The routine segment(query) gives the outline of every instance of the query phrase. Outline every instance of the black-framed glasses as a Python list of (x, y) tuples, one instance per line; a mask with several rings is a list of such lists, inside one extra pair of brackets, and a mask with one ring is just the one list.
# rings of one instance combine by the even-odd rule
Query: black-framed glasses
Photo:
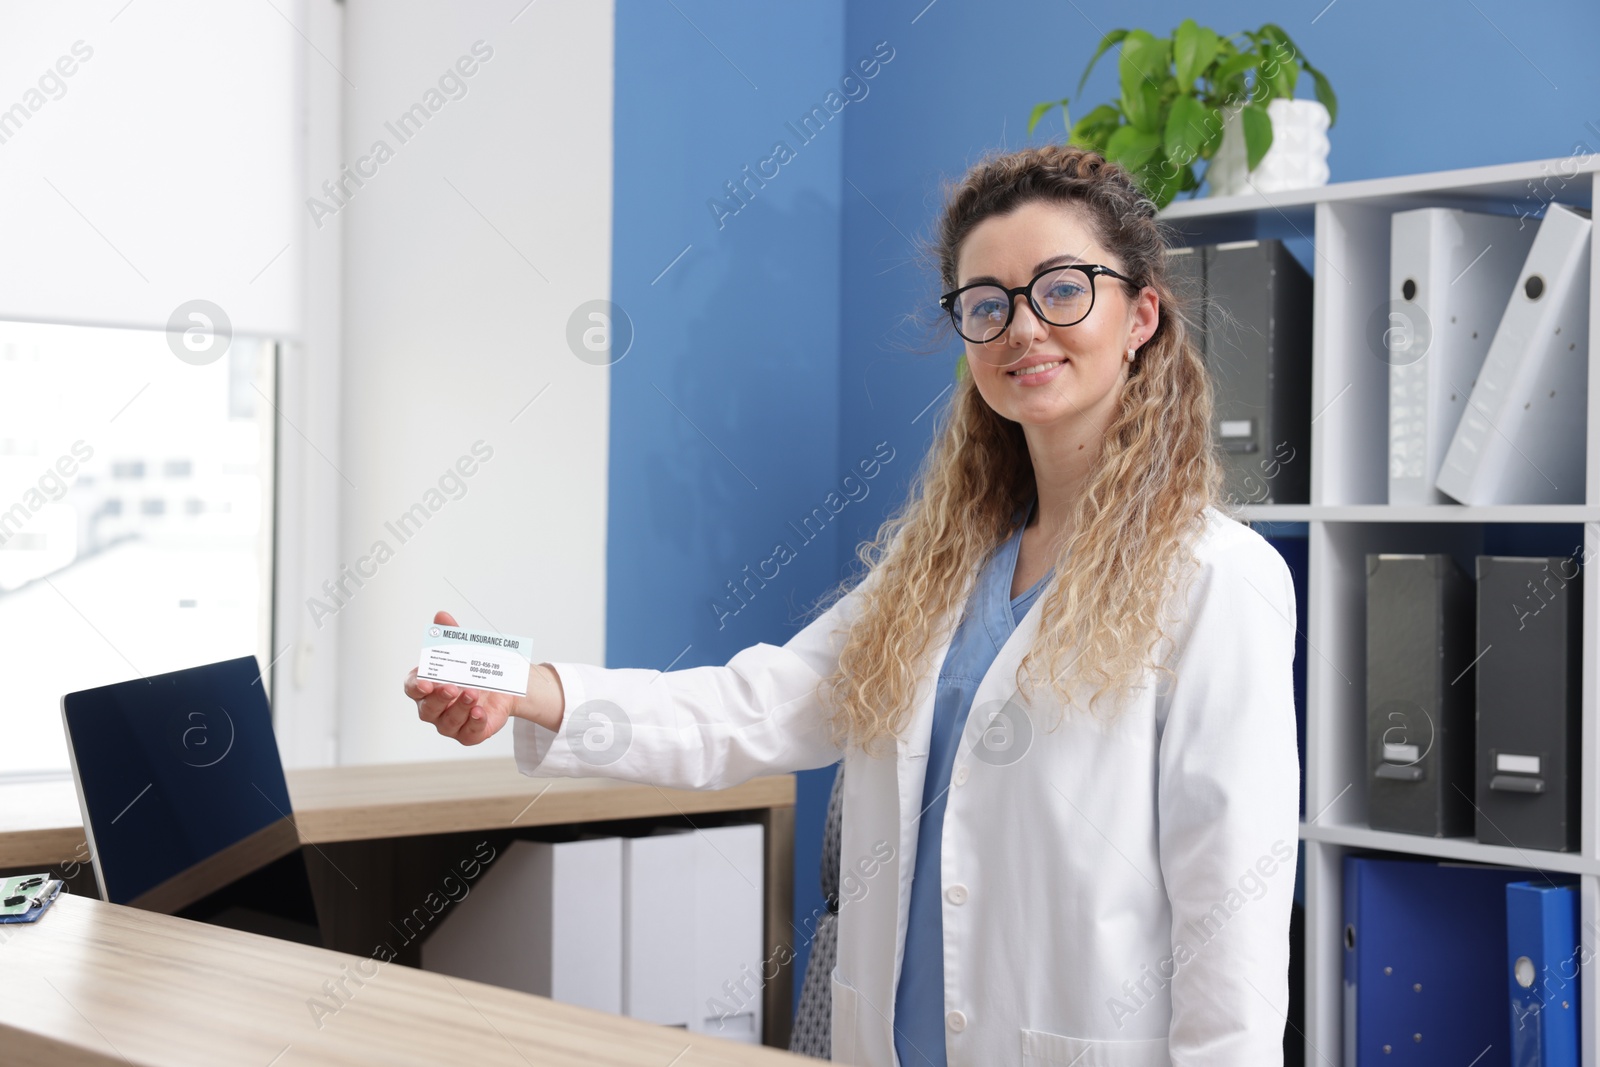
[[(947, 311), (958, 334), (973, 344), (986, 345), (1002, 337), (1013, 320), (1016, 296), (1027, 296), (1032, 310), (1042, 321), (1055, 326), (1072, 326), (1087, 317), (1095, 304), (1095, 276), (1108, 275), (1132, 284), (1134, 280), (1111, 268), (1098, 264), (1070, 264), (1046, 268), (1025, 285), (1009, 289), (992, 283), (977, 283), (961, 287), (940, 297), (940, 306)], [(998, 359), (1000, 363), (1012, 362), (1015, 357)]]

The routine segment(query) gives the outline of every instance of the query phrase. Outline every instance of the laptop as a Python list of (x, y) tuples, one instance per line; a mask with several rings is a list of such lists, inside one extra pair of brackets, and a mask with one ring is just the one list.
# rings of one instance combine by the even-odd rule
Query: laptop
[(89, 850), (102, 900), (318, 945), (324, 942), (256, 657), (245, 657), (66, 694), (61, 701), (68, 748)]

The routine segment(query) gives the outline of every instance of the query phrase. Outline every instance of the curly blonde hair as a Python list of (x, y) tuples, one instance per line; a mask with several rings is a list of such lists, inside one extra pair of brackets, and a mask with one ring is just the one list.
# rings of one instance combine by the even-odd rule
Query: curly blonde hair
[[(1066, 708), (1077, 686), (1091, 687), (1090, 710), (1110, 694), (1118, 711), (1149, 667), (1172, 674), (1155, 650), (1168, 636), (1162, 612), (1175, 582), (1196, 567), (1188, 539), (1204, 526), (1204, 509), (1220, 502), (1223, 476), (1211, 444), (1212, 387), (1191, 328), (1192, 296), (1170, 275), (1165, 256), (1170, 234), (1127, 170), (1091, 150), (1063, 143), (988, 155), (947, 188), (936, 240), (922, 249), (946, 291), (957, 287), (956, 261), (963, 242), (978, 223), (1036, 200), (1074, 205), (1100, 245), (1116, 254), (1135, 284), (1120, 282), (1131, 299), (1149, 285), (1160, 300), (1158, 328), (1139, 349), (1085, 490), (1076, 503), (1071, 536), (1060, 546), (1043, 600), (1037, 638), (1017, 669), (1017, 687), (1029, 693), (1039, 663)], [(873, 750), (900, 734), (909, 720), (922, 660), (942, 623), (991, 553), (1013, 532), (1014, 514), (1036, 496), (1034, 472), (1021, 425), (996, 414), (964, 373), (934, 430), (934, 438), (904, 502), (856, 552), (873, 578), (842, 646), (837, 668), (820, 686), (835, 743)], [(829, 601), (848, 592), (846, 581)]]

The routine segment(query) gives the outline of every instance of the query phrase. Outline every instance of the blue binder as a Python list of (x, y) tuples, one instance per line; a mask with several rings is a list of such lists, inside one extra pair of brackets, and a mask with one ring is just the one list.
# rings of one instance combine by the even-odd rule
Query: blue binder
[(1581, 1010), (1579, 996), (1580, 947), (1578, 931), (1578, 887), (1541, 881), (1508, 883), (1505, 890), (1508, 975), (1511, 1005), (1510, 1038), (1512, 1067), (1576, 1067), (1580, 1062), (1579, 1034)]
[(1511, 1067), (1506, 1020), (1506, 884), (1529, 878), (1533, 872), (1501, 867), (1346, 856), (1344, 863), (1344, 1067), (1434, 1067), (1445, 1064)]

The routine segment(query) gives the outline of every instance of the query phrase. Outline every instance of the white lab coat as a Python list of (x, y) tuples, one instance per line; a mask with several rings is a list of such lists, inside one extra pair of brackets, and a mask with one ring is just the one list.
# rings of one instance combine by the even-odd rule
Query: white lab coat
[[(1257, 532), (1209, 508), (1175, 659), (1176, 682), (1159, 681), (1154, 671), (1112, 729), (1070, 713), (1053, 731), (1058, 698), (1036, 682), (1035, 704), (1022, 703), (1013, 676), (1037, 629), (1042, 596), (1029, 610), (982, 679), (955, 759), (943, 828), (941, 865), (947, 1053), (950, 1067), (1014, 1064), (1068, 1067), (1263, 1067), (1279, 1065), (1287, 1005), (1288, 923), (1295, 874), (1299, 776), (1292, 685), (1295, 603), (1290, 572), (1280, 556)], [(833, 1060), (877, 1067), (896, 1065), (892, 1027), (937, 676), (960, 614), (949, 617), (921, 668), (914, 715), (892, 758), (842, 752), (829, 742), (816, 683), (836, 665), (840, 640), (831, 631), (859, 609), (858, 588), (780, 647), (761, 642), (738, 652), (726, 664), (667, 672), (555, 662), (569, 711), (559, 734), (517, 719), (513, 728), (518, 768), (532, 775), (599, 775), (678, 788), (721, 788), (764, 774), (820, 767), (845, 758), (837, 969), (832, 975)], [(991, 711), (1015, 696), (998, 720)]]

